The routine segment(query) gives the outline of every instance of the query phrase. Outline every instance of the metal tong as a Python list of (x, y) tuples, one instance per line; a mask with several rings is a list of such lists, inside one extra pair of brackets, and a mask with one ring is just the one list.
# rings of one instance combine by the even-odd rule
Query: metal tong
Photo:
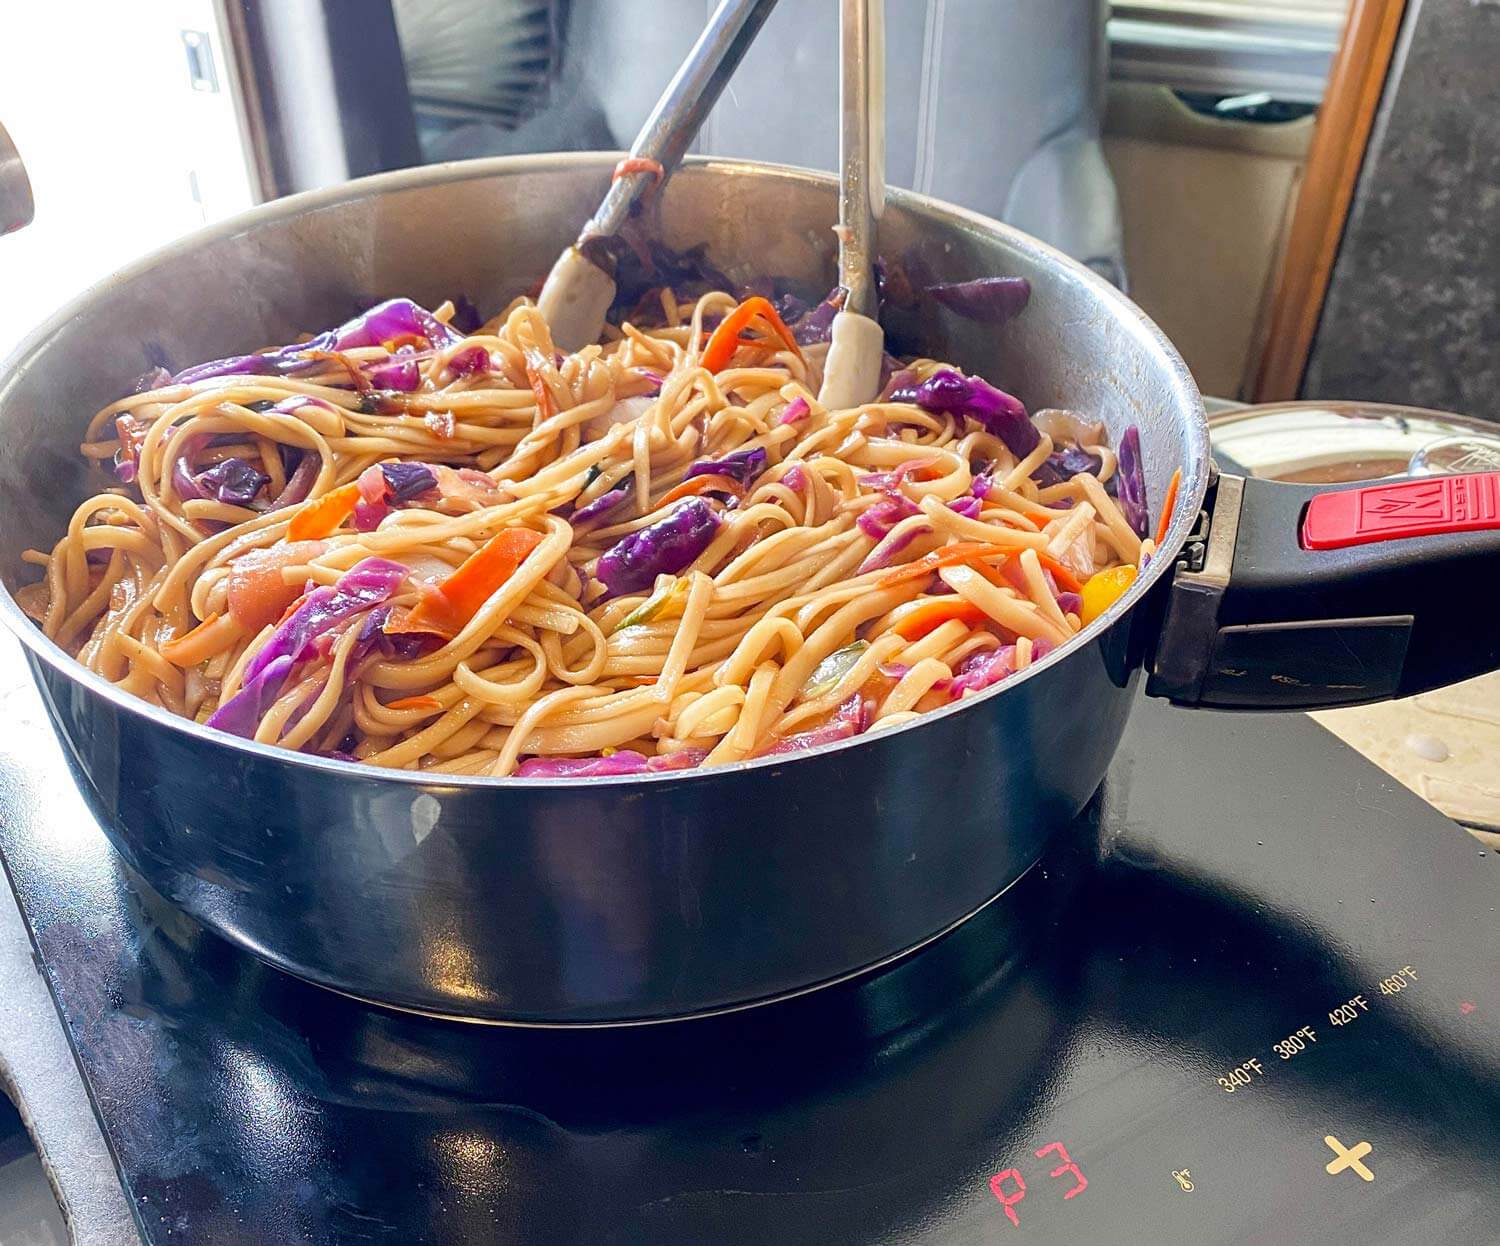
[(878, 320), (878, 296), (874, 271), (877, 223), (885, 202), (885, 85), (884, 0), (841, 0), (840, 29), (840, 84), (841, 100), (839, 228), (839, 280), (846, 293), (843, 308), (836, 316), (818, 400), (828, 409), (843, 409), (873, 400), (877, 396), (885, 342)]
[[(777, 0), (722, 0), (704, 30), (636, 137), (623, 171), (617, 174), (600, 206), (573, 244), (557, 259), (537, 300), (558, 348), (571, 352), (597, 341), (616, 290), (613, 272), (599, 266), (610, 262), (603, 249), (588, 244), (616, 237), (645, 195), (658, 190), (675, 169), (774, 6)], [(630, 161), (640, 161), (647, 167), (630, 170)]]

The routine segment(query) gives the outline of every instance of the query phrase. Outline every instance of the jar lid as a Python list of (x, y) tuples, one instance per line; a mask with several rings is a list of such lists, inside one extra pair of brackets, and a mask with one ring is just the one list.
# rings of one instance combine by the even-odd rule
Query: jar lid
[(1292, 402), (1227, 409), (1209, 418), (1212, 448), (1251, 476), (1305, 483), (1336, 483), (1370, 480), (1393, 476), (1500, 470), (1500, 426), (1472, 418), (1419, 408), (1366, 402)]

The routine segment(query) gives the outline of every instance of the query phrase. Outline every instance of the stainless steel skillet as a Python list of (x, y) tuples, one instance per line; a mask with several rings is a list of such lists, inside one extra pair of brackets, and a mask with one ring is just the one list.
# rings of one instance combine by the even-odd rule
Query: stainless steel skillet
[[(1060, 405), (1140, 430), (1153, 513), (1175, 467), (1184, 481), (1163, 549), (1116, 608), (1076, 642), (988, 692), (907, 726), (796, 756), (640, 779), (435, 781), (252, 745), (155, 710), (76, 666), (0, 594), (0, 611), (25, 645), (57, 726), (120, 852), (151, 885), (213, 928), (287, 971), (361, 997), (464, 1018), (558, 1024), (660, 1019), (733, 1007), (805, 989), (895, 956), (962, 920), (1017, 878), (1097, 787), (1123, 730), (1141, 670), (1176, 700), (1222, 705), (1325, 704), (1407, 692), (1500, 664), (1500, 636), (1477, 627), (1454, 593), (1494, 563), (1494, 532), (1411, 537), (1312, 552), (1297, 544), (1310, 491), (1220, 478), (1213, 491), (1202, 400), (1175, 350), (1129, 301), (1093, 275), (1020, 232), (919, 196), (893, 191), (880, 228), (884, 254), (939, 281), (999, 273), (1028, 277), (1035, 291), (1027, 312), (999, 330), (919, 306), (892, 309), (886, 329), (899, 350), (951, 360), (1017, 392), (1032, 408)], [(75, 447), (87, 417), (161, 356), (179, 367), (335, 323), (359, 306), (398, 292), (429, 302), (463, 292), (487, 309), (536, 282), (602, 194), (617, 154), (511, 158), (409, 170), (273, 203), (169, 247), (91, 290), (41, 327), (0, 370), (0, 567), (8, 589), (35, 578), (19, 551), (52, 543), (87, 486)], [(831, 282), (836, 191), (830, 178), (789, 169), (716, 161), (686, 164), (661, 204), (663, 236), (676, 246), (702, 241), (733, 277), (773, 272)], [(1493, 528), (1497, 482), (1484, 477), (1429, 482), (1427, 495), (1351, 511), (1353, 526), (1466, 512)]]

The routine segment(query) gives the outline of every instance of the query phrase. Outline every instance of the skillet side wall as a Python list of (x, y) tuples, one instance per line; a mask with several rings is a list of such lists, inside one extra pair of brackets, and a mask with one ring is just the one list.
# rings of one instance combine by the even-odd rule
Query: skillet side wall
[(85, 779), (85, 792), (116, 848), (157, 892), (282, 969), (352, 994), (430, 1011), (516, 1020), (606, 1020), (687, 1014), (785, 993), (853, 971), (919, 943), (985, 902), (1038, 857), (1048, 837), (1087, 803), (1119, 741), (1132, 699), (1120, 643), (1100, 637), (1039, 678), (964, 713), (787, 764), (663, 782), (490, 788), (394, 785), (357, 770), (341, 782), (186, 734), (162, 732), (33, 661), (61, 736)]

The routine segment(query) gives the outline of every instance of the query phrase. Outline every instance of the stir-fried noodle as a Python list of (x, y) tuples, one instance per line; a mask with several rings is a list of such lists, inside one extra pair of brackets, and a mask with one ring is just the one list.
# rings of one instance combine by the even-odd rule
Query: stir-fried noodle
[(432, 313), (398, 299), (305, 343), (156, 376), (92, 418), (82, 450), (119, 481), (82, 503), (52, 552), (27, 554), (46, 574), (20, 596), (47, 635), (104, 678), (173, 712), (266, 743), (384, 766), (467, 774), (610, 774), (721, 764), (879, 730), (988, 687), (1065, 643), (1123, 592), (1149, 550), (1138, 450), (1130, 433), (1114, 452), (1099, 427), (1058, 411), (1030, 418), (1010, 395), (929, 360), (897, 365), (880, 399), (857, 409), (824, 411), (815, 399), (825, 345), (800, 343), (766, 301), (713, 293), (683, 307), (662, 291), (662, 327), (609, 329), (606, 342), (563, 357), (534, 306), (522, 300), (469, 335), (454, 329), (450, 304)]

